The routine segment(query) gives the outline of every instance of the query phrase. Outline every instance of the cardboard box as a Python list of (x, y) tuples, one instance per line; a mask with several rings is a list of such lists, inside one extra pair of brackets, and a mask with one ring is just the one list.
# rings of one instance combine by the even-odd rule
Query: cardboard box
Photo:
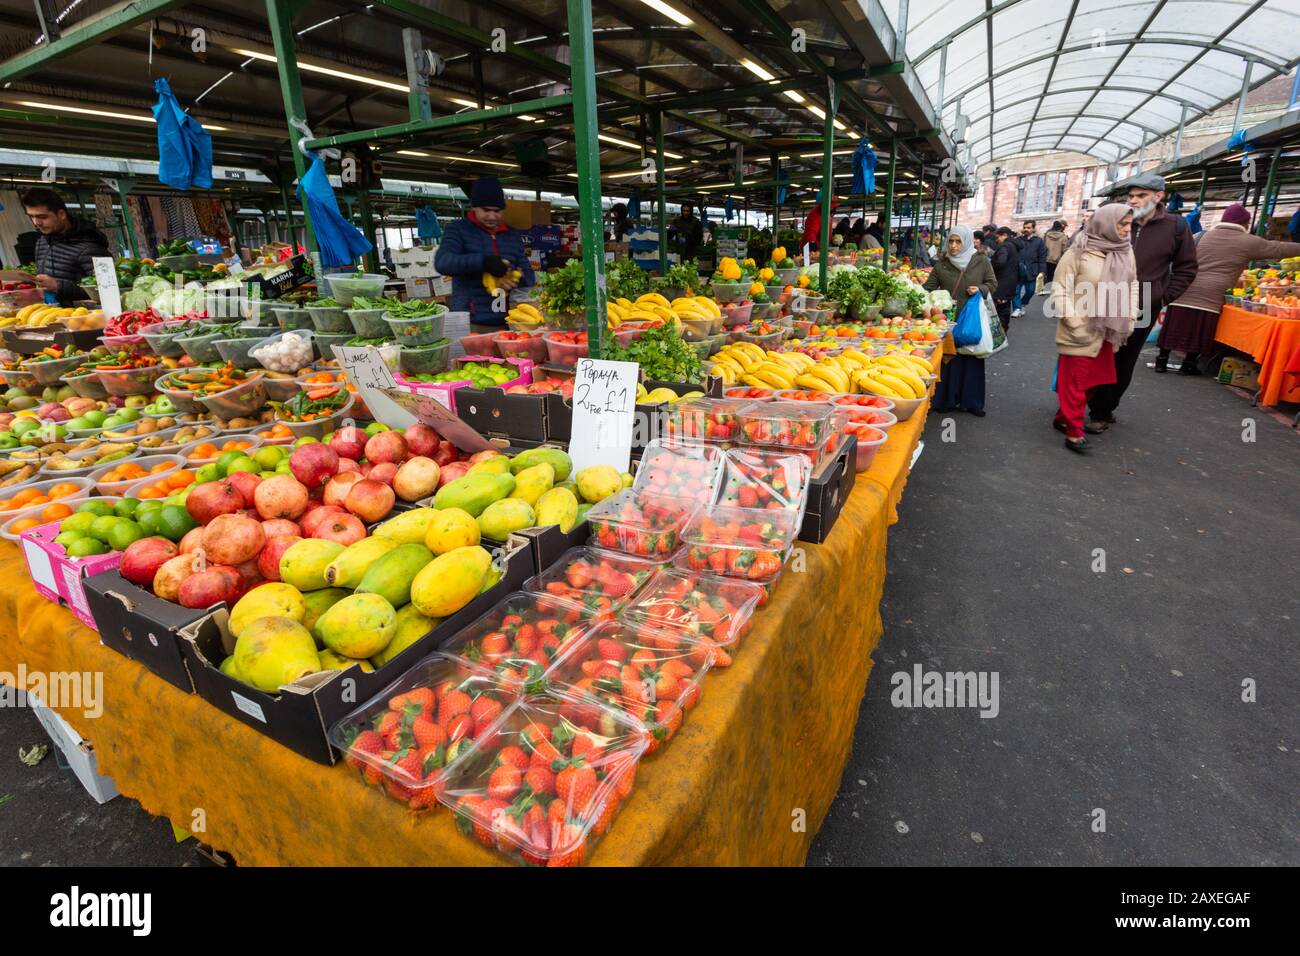
[(505, 565), (500, 581), (381, 668), (369, 674), (357, 668), (313, 674), (275, 694), (259, 691), (220, 672), (220, 662), (234, 650), (234, 639), (228, 634), (228, 614), (223, 606), (183, 629), (180, 634), (182, 650), (197, 693), (217, 708), (299, 754), (318, 763), (333, 764), (340, 756), (329, 746), (328, 728), (356, 708), (358, 702), (374, 697), (423, 656), (431, 652), (465, 626), (492, 608), (500, 598), (520, 588), (523, 582), (535, 572), (531, 544), (515, 537), (498, 552)]
[(856, 479), (856, 436), (846, 435), (838, 451), (824, 462), (809, 482), (807, 505), (798, 540), (821, 544), (826, 539), (838, 518), (845, 502), (851, 493)]
[(99, 804), (105, 803), (119, 795), (119, 791), (114, 781), (109, 777), (99, 773), (93, 745), (80, 736), (58, 713), (44, 705), (35, 695), (25, 694), (25, 701), (48, 734), (57, 751), (59, 765), (70, 769), (87, 792)]
[(185, 693), (194, 693), (194, 686), (181, 649), (180, 630), (209, 615), (211, 609), (191, 609), (163, 600), (125, 579), (116, 568), (87, 579), (85, 583), (85, 594), (103, 645), (139, 663)]
[(490, 439), (499, 438), (511, 442), (521, 440), (541, 443), (547, 440), (547, 395), (508, 394), (501, 388), (476, 389), (465, 387), (456, 393), (456, 414), (481, 434)]
[(1222, 360), (1217, 378), (1220, 383), (1244, 389), (1252, 392), (1259, 391), (1259, 375), (1261, 368), (1257, 363), (1244, 359), (1232, 357), (1227, 357)]
[(528, 230), (536, 226), (549, 225), (551, 221), (551, 209), (549, 201), (536, 201), (507, 199), (503, 217), (505, 224), (515, 229)]
[(89, 576), (116, 569), (120, 565), (122, 554), (118, 552), (81, 558), (68, 558), (62, 547), (54, 542), (61, 525), (61, 520), (30, 529), (19, 537), (27, 563), (30, 577), (37, 592), (51, 602), (69, 608), (85, 626), (96, 629), (97, 625), (87, 600), (84, 586)]

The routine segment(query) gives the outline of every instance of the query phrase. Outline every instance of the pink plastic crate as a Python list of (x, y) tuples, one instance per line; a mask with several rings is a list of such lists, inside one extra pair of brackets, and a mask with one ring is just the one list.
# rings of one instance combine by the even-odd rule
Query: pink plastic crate
[(60, 520), (25, 531), (20, 538), (32, 582), (37, 592), (51, 602), (68, 607), (83, 624), (93, 630), (97, 629), (84, 594), (83, 578), (119, 568), (122, 553), (118, 552), (81, 558), (69, 558), (53, 539), (59, 534)]

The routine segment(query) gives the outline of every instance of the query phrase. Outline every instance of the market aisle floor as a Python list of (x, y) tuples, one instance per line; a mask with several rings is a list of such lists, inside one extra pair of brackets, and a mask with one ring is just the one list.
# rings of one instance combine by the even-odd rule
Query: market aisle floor
[[(1300, 436), (1209, 379), (1153, 374), (1149, 349), (1117, 414), (1121, 424), (1098, 438), (1090, 458), (1071, 455), (1051, 428), (1054, 330), (1037, 297), (1028, 316), (1012, 323), (1012, 347), (988, 361), (988, 416), (932, 415), (889, 542), (884, 629), (841, 791), (810, 852), (809, 864), (1039, 864), (1240, 865), (1300, 863), (1300, 832), (1295, 815), (1300, 692), (1295, 542), (1300, 541)], [(999, 712), (987, 719), (972, 709), (907, 709), (891, 706), (892, 680), (919, 665), (925, 670), (997, 674)], [(943, 442), (944, 418), (955, 423), (955, 441)], [(1255, 682), (1255, 703), (1242, 701), (1246, 681)], [(1104, 552), (1105, 573), (1093, 572), (1098, 548)]]

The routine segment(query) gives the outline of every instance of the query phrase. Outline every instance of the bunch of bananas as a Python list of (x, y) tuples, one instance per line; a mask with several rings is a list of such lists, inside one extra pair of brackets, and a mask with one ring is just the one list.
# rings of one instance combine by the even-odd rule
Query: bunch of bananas
[(512, 307), (507, 314), (508, 319), (520, 326), (538, 326), (542, 325), (544, 318), (538, 309), (530, 303), (522, 302)]
[(674, 299), (670, 304), (673, 311), (681, 318), (719, 320), (722, 314), (720, 307), (715, 300), (707, 296), (687, 296)]
[[(495, 293), (501, 280), (489, 273), (484, 271), (481, 276), (481, 280), (484, 287), (490, 294)], [(503, 278), (508, 278), (513, 281), (516, 285), (522, 280), (523, 275), (522, 270), (516, 269), (509, 271)]]
[(634, 301), (621, 297), (607, 302), (607, 324), (610, 329), (616, 329), (626, 321), (662, 321), (679, 333), (681, 329), (680, 319), (672, 304), (661, 294), (652, 292), (644, 294)]
[(64, 307), (48, 305), (44, 303), (37, 303), (22, 307), (13, 315), (0, 317), (0, 327), (20, 326), (33, 328), (72, 318), (98, 318), (102, 320), (102, 314), (97, 310), (93, 313), (85, 307)]
[(891, 354), (872, 357), (850, 347), (837, 355), (824, 358), (796, 380), (796, 384), (803, 388), (840, 392), (872, 393), (889, 398), (918, 399), (925, 397), (929, 388), (925, 380), (932, 372), (930, 363), (914, 356)]
[(737, 342), (725, 346), (714, 356), (710, 372), (722, 378), (726, 385), (738, 383), (763, 388), (794, 389), (798, 376), (814, 365), (814, 359), (802, 353), (765, 351), (756, 344), (748, 342)]

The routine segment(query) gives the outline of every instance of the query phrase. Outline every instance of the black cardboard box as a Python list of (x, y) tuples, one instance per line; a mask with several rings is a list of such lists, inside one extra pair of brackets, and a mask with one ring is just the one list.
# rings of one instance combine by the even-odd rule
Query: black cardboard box
[(186, 626), (209, 615), (211, 609), (190, 609), (161, 599), (122, 577), (118, 571), (113, 570), (86, 578), (83, 583), (84, 594), (104, 645), (143, 665), (152, 672), (187, 693), (194, 693), (194, 686), (184, 661), (179, 633)]
[(856, 436), (846, 435), (837, 452), (814, 476), (809, 484), (807, 504), (798, 540), (820, 544), (826, 539), (838, 518), (845, 502), (852, 491), (856, 478)]
[(275, 694), (259, 691), (220, 672), (220, 663), (235, 647), (227, 629), (228, 614), (223, 606), (186, 627), (180, 634), (182, 651), (196, 692), (214, 706), (301, 755), (318, 763), (331, 764), (338, 759), (327, 738), (329, 728), (359, 705), (380, 692), (423, 656), (428, 654), (470, 622), (490, 610), (500, 598), (516, 590), (534, 573), (532, 548), (529, 542), (515, 536), (500, 552), (506, 563), (501, 580), (376, 672), (366, 673), (357, 668), (313, 674)]
[(479, 389), (463, 388), (456, 392), (456, 410), (459, 417), (481, 434), (489, 438), (501, 437), (511, 441), (521, 440), (541, 443), (547, 439), (547, 396), (534, 394), (508, 394), (500, 388)]

